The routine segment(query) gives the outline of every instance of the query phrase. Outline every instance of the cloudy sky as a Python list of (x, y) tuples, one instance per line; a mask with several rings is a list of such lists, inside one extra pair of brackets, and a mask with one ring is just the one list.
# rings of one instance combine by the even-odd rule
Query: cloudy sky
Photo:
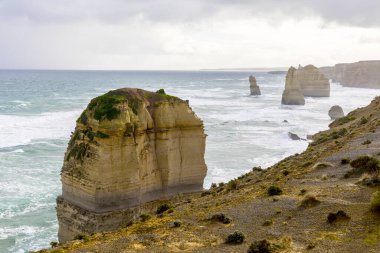
[(370, 59), (380, 59), (380, 1), (376, 0), (0, 0), (0, 68), (5, 69), (168, 69), (235, 68), (266, 67), (286, 67), (292, 65), (313, 63), (319, 66)]

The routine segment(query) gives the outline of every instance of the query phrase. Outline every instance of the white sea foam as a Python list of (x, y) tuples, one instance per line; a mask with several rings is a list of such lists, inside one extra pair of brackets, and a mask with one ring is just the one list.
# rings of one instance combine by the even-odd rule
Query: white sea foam
[(68, 137), (70, 133), (75, 128), (75, 121), (82, 111), (79, 110), (74, 110), (76, 111), (44, 113), (39, 115), (33, 116), (0, 115), (0, 148), (9, 147), (27, 144), (34, 140), (41, 139), (51, 139), (64, 137)]

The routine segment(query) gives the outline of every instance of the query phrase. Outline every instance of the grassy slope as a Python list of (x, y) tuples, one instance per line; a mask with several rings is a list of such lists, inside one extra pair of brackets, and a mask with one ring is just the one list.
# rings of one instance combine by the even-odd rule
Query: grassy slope
[[(380, 215), (370, 211), (370, 198), (372, 193), (380, 188), (364, 186), (357, 184), (359, 177), (345, 179), (344, 174), (351, 169), (349, 165), (342, 165), (340, 160), (344, 157), (355, 158), (363, 154), (371, 154), (378, 157), (380, 149), (380, 98), (376, 98), (369, 106), (354, 111), (345, 118), (331, 124), (331, 129), (314, 135), (314, 141), (304, 153), (287, 158), (265, 171), (254, 171), (242, 176), (233, 183), (210, 189), (207, 194), (199, 195), (177, 204), (173, 213), (165, 213), (161, 218), (153, 214), (150, 220), (136, 223), (130, 226), (111, 233), (96, 234), (85, 240), (71, 242), (46, 252), (132, 252), (141, 250), (145, 252), (175, 252), (179, 251), (210, 252), (246, 252), (250, 243), (256, 240), (267, 239), (276, 244), (277, 252), (377, 252), (380, 248)], [(246, 236), (246, 241), (239, 245), (228, 245), (224, 243), (226, 236), (236, 230), (242, 231)], [(350, 216), (350, 220), (331, 224), (327, 223), (327, 214), (343, 210)], [(232, 219), (232, 223), (226, 224), (209, 221), (210, 216), (220, 211)], [(311, 207), (301, 207), (301, 201), (308, 195), (315, 196), (320, 203)], [(270, 185), (278, 185), (283, 191), (282, 196), (268, 197), (267, 190)], [(173, 222), (178, 220), (183, 224), (179, 227), (173, 227)], [(328, 162), (330, 166), (315, 166), (319, 162)], [(372, 140), (371, 144), (363, 145), (365, 140)]]

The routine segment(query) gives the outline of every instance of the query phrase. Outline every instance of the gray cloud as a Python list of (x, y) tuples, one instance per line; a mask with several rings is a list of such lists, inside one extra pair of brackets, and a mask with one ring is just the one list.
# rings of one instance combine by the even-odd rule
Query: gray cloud
[(212, 0), (205, 1), (201, 0), (107, 0), (63, 0), (59, 1), (45, 0), (0, 0), (0, 19), (22, 18), (37, 22), (62, 23), (92, 20), (109, 23), (115, 23), (130, 19), (140, 18), (146, 20), (157, 22), (195, 22), (209, 18), (221, 12), (231, 10), (258, 16), (284, 16), (296, 19), (301, 19), (312, 16), (321, 17), (324, 21), (364, 27), (369, 26), (380, 26), (380, 16), (378, 12), (380, 8), (380, 1), (372, 0), (326, 0)]

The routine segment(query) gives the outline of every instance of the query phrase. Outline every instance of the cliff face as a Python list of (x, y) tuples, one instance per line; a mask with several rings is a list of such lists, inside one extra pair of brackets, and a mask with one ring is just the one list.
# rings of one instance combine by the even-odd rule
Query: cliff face
[[(59, 234), (60, 241), (65, 241), (72, 238), (75, 233), (85, 232), (87, 233), (103, 231), (95, 227), (92, 231), (82, 231), (86, 226), (86, 222), (91, 222), (90, 215), (86, 215), (88, 221), (82, 223), (74, 220), (78, 218), (80, 210), (90, 213), (107, 213), (108, 217), (112, 216), (112, 212), (123, 212), (122, 210), (138, 206), (153, 200), (164, 199), (179, 193), (199, 191), (203, 189), (203, 181), (207, 170), (204, 159), (205, 145), (205, 137), (203, 123), (194, 113), (185, 101), (165, 94), (163, 90), (154, 93), (138, 89), (119, 89), (93, 99), (78, 120), (75, 131), (72, 135), (66, 154), (61, 174), (62, 188), (62, 197), (59, 198), (57, 210), (60, 227)], [(110, 227), (120, 225), (119, 222), (127, 222), (129, 217), (112, 221)], [(102, 217), (103, 221), (107, 223), (107, 218)], [(67, 213), (71, 213), (73, 217), (68, 217)], [(76, 223), (74, 227), (69, 225)], [(97, 226), (101, 226), (101, 221)]]
[(308, 65), (304, 67), (299, 67), (296, 71), (296, 75), (299, 82), (304, 95), (304, 96), (319, 97), (329, 97), (330, 95), (330, 85), (329, 81), (319, 70), (319, 69), (312, 65)]
[(289, 105), (304, 105), (305, 101), (304, 97), (297, 75), (296, 71), (298, 71), (293, 67), (292, 67), (288, 70), (286, 78), (285, 89), (282, 95), (282, 104)]
[(261, 95), (260, 87), (257, 84), (256, 78), (253, 76), (249, 76), (250, 88), (251, 95)]
[(320, 71), (328, 77), (328, 78), (333, 80), (333, 82), (337, 82), (346, 87), (372, 88), (380, 88), (380, 61), (359, 61), (361, 62), (342, 64), (337, 64), (333, 67), (321, 67)]

